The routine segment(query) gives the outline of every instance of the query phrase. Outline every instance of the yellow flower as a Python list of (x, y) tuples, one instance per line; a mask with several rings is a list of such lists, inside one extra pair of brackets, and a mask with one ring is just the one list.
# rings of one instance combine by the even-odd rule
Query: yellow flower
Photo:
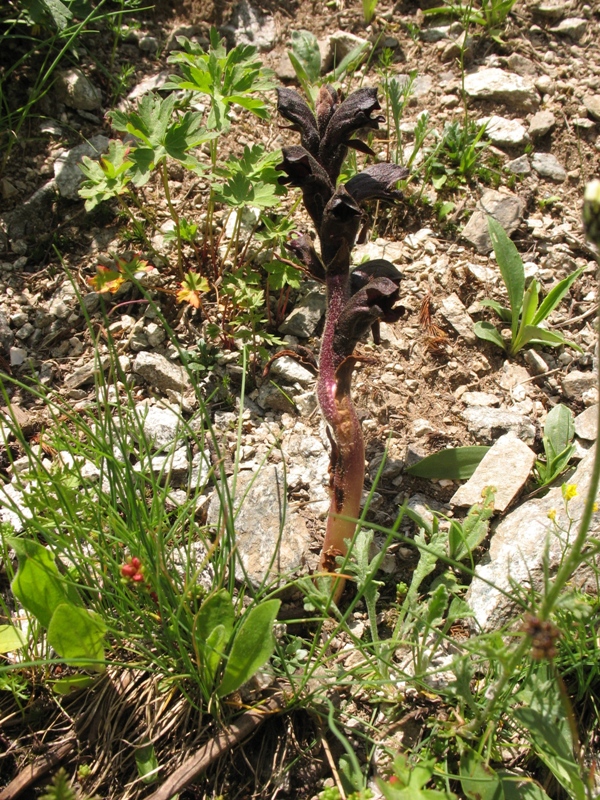
[(598, 503), (596, 502), (594, 502), (593, 507), (592, 509), (594, 513), (598, 511)]
[(554, 507), (548, 511), (547, 516), (552, 522), (556, 519), (557, 511)]
[(572, 499), (578, 495), (577, 486), (576, 484), (564, 484), (562, 487), (562, 491), (563, 497), (567, 503)]

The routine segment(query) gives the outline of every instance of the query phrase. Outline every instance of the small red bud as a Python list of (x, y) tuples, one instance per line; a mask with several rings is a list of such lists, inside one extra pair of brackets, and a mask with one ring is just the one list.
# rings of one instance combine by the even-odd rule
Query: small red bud
[(141, 560), (137, 557), (132, 557), (131, 560), (131, 565), (137, 570), (139, 569), (141, 565)]
[(121, 573), (123, 577), (127, 578), (131, 578), (136, 572), (135, 566), (134, 568), (132, 564), (124, 564), (121, 568)]
[(140, 582), (144, 580), (142, 573), (138, 572), (137, 572), (131, 576), (133, 581), (138, 582)]

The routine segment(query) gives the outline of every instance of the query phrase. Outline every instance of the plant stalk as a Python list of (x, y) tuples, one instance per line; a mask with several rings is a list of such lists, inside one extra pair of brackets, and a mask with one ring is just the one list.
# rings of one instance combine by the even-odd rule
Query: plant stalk
[[(317, 391), (318, 400), (325, 420), (332, 449), (330, 463), (330, 504), (320, 565), (321, 570), (330, 573), (336, 569), (336, 557), (346, 555), (348, 548), (347, 542), (352, 540), (360, 512), (360, 506), (364, 481), (364, 465), (365, 453), (361, 425), (352, 402), (350, 387), (355, 360), (353, 356), (345, 357), (336, 352), (334, 344), (335, 329), (341, 313), (350, 296), (349, 271), (341, 275), (328, 276), (326, 280), (327, 289), (328, 309), (323, 335), (319, 362), (320, 370)], [(343, 578), (336, 578), (332, 599), (337, 603), (346, 583)]]

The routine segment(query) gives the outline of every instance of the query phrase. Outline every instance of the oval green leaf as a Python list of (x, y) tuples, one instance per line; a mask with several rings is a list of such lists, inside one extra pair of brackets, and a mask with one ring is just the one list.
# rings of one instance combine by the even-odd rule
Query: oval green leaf
[(26, 643), (26, 639), (21, 629), (11, 625), (0, 625), (0, 654), (4, 654), (22, 648)]
[(486, 321), (477, 321), (474, 326), (474, 333), (480, 338), (491, 342), (503, 349), (506, 349), (506, 344), (499, 332), (492, 324)]
[[(101, 619), (96, 614), (83, 608), (64, 603), (56, 607), (48, 628), (48, 641), (60, 657), (75, 665), (100, 671), (105, 668), (102, 663), (92, 663), (104, 661), (104, 638), (106, 627)], [(88, 658), (90, 663), (85, 663)]]
[(223, 697), (233, 692), (250, 679), (256, 672), (272, 655), (275, 646), (273, 627), (280, 605), (280, 600), (268, 600), (257, 605), (245, 614), (241, 624), (234, 638), (228, 661), (218, 693), (218, 697)]

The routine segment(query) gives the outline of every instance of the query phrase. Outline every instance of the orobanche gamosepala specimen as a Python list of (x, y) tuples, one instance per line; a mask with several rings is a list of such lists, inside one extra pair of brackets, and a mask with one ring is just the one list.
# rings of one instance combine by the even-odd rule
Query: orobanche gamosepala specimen
[[(394, 185), (409, 174), (405, 168), (387, 162), (370, 166), (343, 185), (336, 186), (349, 147), (375, 156), (363, 141), (352, 137), (360, 129), (376, 129), (385, 117), (374, 115), (380, 108), (375, 87), (359, 89), (342, 102), (339, 93), (327, 83), (319, 90), (314, 113), (300, 95), (292, 89), (278, 89), (278, 111), (291, 125), (291, 129), (300, 133), (301, 145), (283, 148), (283, 162), (277, 167), (285, 173), (279, 181), (301, 189), (305, 207), (314, 224), (320, 244), (320, 257), (306, 233), (288, 243), (290, 248), (314, 276), (326, 281), (327, 309), (320, 354), (317, 393), (331, 444), (330, 477), (330, 506), (321, 560), (321, 571), (329, 573), (336, 568), (336, 558), (346, 554), (359, 516), (364, 479), (365, 453), (361, 425), (351, 400), (351, 380), (354, 367), (359, 358), (353, 354), (356, 343), (371, 327), (375, 341), (379, 343), (379, 321), (394, 322), (400, 318), (403, 309), (394, 307), (399, 298), (400, 273), (391, 262), (381, 259), (370, 261), (351, 272), (351, 251), (365, 220), (361, 205), (366, 201), (377, 199), (392, 202), (401, 197)], [(343, 579), (337, 578), (333, 598), (338, 600), (343, 590)]]

